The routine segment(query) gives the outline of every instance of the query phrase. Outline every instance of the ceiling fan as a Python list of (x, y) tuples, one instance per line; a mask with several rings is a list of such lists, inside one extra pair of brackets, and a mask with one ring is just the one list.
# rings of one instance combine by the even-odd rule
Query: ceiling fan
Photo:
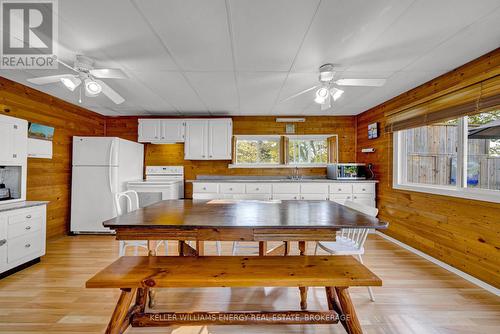
[(120, 104), (125, 101), (123, 97), (101, 80), (96, 78), (119, 79), (123, 79), (127, 78), (126, 74), (120, 69), (113, 68), (109, 69), (97, 69), (93, 68), (94, 60), (88, 57), (81, 55), (77, 55), (73, 66), (71, 66), (58, 59), (55, 59), (62, 65), (76, 72), (76, 74), (65, 74), (33, 78), (27, 79), (27, 81), (37, 85), (41, 85), (59, 82), (62, 82), (66, 88), (73, 92), (80, 85), (80, 95), (79, 102), (82, 102), (81, 98), (83, 87), (84, 87), (86, 96), (91, 97), (95, 97), (101, 93), (103, 94), (116, 104)]
[(331, 106), (332, 100), (335, 101), (341, 97), (344, 91), (334, 86), (368, 86), (379, 87), (384, 85), (387, 79), (342, 79), (334, 80), (335, 73), (334, 64), (328, 63), (319, 67), (319, 78), (320, 84), (314, 86), (297, 93), (284, 99), (280, 102), (285, 102), (310, 91), (317, 89), (314, 101), (315, 102), (321, 105), (321, 110), (328, 110)]

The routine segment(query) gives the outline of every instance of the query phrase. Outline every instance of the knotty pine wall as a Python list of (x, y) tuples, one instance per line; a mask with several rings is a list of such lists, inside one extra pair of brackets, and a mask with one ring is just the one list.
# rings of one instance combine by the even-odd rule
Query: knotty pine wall
[[(184, 160), (183, 144), (166, 144), (162, 145), (149, 144), (145, 145), (145, 165), (183, 165), (185, 169), (185, 180), (195, 180), (197, 175), (291, 175), (292, 169), (284, 168), (262, 169), (228, 169), (229, 161), (192, 161)], [(355, 117), (350, 116), (338, 117), (322, 117), (306, 117), (306, 121), (302, 123), (296, 123), (296, 134), (337, 134), (339, 138), (339, 162), (354, 162), (356, 145), (355, 130)], [(285, 123), (279, 123), (275, 122), (276, 117), (246, 116), (233, 117), (233, 131), (234, 135), (255, 134), (285, 134)], [(106, 119), (106, 136), (116, 136), (131, 140), (137, 141), (137, 133), (138, 117), (117, 117)], [(301, 175), (326, 175), (326, 168), (300, 168)], [(192, 183), (186, 183), (185, 194), (188, 198), (192, 196)]]
[[(384, 113), (389, 110), (399, 108), (431, 94), (448, 89), (477, 75), (482, 75), (489, 69), (500, 66), (500, 48), (490, 53), (433, 80), (392, 99), (357, 116), (357, 138), (358, 148), (356, 156), (359, 162), (373, 162), (376, 176), (380, 181), (377, 192), (377, 205), (379, 209), (379, 217), (389, 222), (389, 228), (385, 233), (454, 267), (497, 287), (500, 287), (500, 204), (392, 189), (393, 144), (392, 135), (384, 132), (386, 120)], [(373, 140), (367, 139), (367, 125), (374, 122), (379, 122), (380, 137)], [(361, 148), (374, 147), (377, 152), (368, 154), (361, 153)]]
[(79, 135), (93, 136), (104, 135), (105, 123), (105, 117), (66, 102), (28, 87), (0, 77), (0, 114), (19, 118), (45, 125), (51, 126), (55, 128), (53, 143), (53, 159), (28, 159), (27, 180), (27, 200), (36, 200), (49, 201), (47, 213), (47, 238), (51, 239), (65, 235), (69, 232), (70, 210), (72, 143), (72, 136)]

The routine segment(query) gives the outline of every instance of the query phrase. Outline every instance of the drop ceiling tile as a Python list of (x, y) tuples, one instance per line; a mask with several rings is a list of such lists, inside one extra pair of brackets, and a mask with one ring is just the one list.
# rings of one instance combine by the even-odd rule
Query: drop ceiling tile
[(214, 0), (210, 1), (202, 0), (180, 0), (168, 1), (158, 0), (152, 1), (137, 1), (137, 5), (151, 23), (155, 30), (172, 53), (176, 61), (183, 70), (233, 70), (231, 48), (225, 0)]
[(278, 97), (279, 91), (286, 77), (286, 73), (280, 72), (240, 72), (237, 79), (240, 98), (240, 112), (245, 113), (249, 112), (262, 113), (270, 113)]
[(103, 53), (113, 60), (117, 61), (128, 69), (137, 69), (176, 70), (177, 67), (170, 57), (165, 51), (159, 39), (153, 35), (147, 23), (130, 1), (67, 0), (59, 2), (59, 41), (62, 46), (81, 54), (100, 57)]
[[(436, 70), (449, 71), (478, 57), (491, 51), (500, 46), (500, 8), (498, 8), (485, 17), (459, 31), (457, 34), (417, 60), (405, 69), (411, 71), (434, 71)], [(467, 47), (463, 47), (466, 42)]]
[(350, 57), (357, 57), (366, 51), (366, 47), (378, 37), (406, 10), (413, 0), (379, 0), (373, 1), (356, 0), (352, 1), (322, 1), (319, 9), (296, 60), (293, 70), (298, 72), (307, 71), (317, 71), (318, 67), (325, 63), (335, 63), (345, 68), (350, 65)]
[(185, 72), (188, 79), (208, 107), (211, 113), (225, 113), (227, 112), (238, 113), (238, 94), (236, 86), (234, 73), (230, 72)]
[(152, 91), (158, 95), (163, 97), (174, 107), (180, 112), (206, 112), (207, 110), (203, 103), (199, 98), (195, 91), (191, 87), (180, 72), (160, 71), (137, 71), (133, 73), (140, 81)]
[(401, 15), (395, 23), (370, 45), (359, 56), (350, 58), (351, 65), (348, 69), (357, 71), (370, 70), (401, 70), (455, 34), (464, 27), (474, 22), (498, 7), (498, 0), (468, 1), (442, 0), (440, 1), (415, 1), (410, 8)]
[(244, 0), (229, 1), (234, 40), (237, 71), (288, 71), (297, 52), (317, 7), (318, 0), (280, 0), (266, 1)]

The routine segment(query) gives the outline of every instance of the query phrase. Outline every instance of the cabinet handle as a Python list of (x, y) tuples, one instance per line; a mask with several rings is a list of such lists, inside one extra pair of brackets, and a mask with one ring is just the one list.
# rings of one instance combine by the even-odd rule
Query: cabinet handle
[(353, 196), (354, 199), (357, 199), (357, 196)]
[(17, 158), (17, 154), (13, 154), (13, 158)]
[(338, 189), (339, 193), (342, 189), (340, 188)]
[(30, 230), (31, 228), (31, 226), (26, 226), (25, 228), (26, 230)]
[(18, 126), (17, 125), (13, 125), (14, 130), (15, 129), (18, 129)]
[(27, 215), (26, 218), (29, 219), (33, 216), (30, 215)]
[(31, 243), (30, 245), (29, 243), (25, 245), (25, 248), (30, 248), (31, 247)]
[(158, 139), (158, 136), (153, 137), (156, 139)]
[(0, 239), (0, 246), (4, 246), (2, 245), (6, 244), (7, 240), (6, 239), (2, 239), (1, 241)]
[(203, 187), (203, 190), (206, 190), (206, 187)]
[(212, 158), (214, 156), (210, 155), (209, 157)]
[(232, 187), (228, 189), (231, 191), (234, 189)]
[(366, 191), (366, 189), (364, 188), (362, 188), (362, 191)]
[(259, 191), (259, 188), (254, 189), (257, 191)]
[(347, 195), (347, 199), (350, 199), (352, 197), (348, 196)]
[(202, 158), (205, 158), (205, 155), (202, 155)]
[(166, 138), (162, 136), (161, 139), (165, 139)]
[(294, 199), (297, 199), (297, 196), (294, 196)]

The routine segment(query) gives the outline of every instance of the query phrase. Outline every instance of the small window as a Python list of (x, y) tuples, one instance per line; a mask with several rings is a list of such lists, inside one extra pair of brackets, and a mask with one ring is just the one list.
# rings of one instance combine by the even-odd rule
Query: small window
[(288, 139), (288, 164), (326, 164), (328, 161), (328, 138), (325, 136), (304, 136), (296, 137), (290, 136)]
[(247, 164), (280, 164), (280, 136), (236, 136), (236, 140), (235, 144), (236, 150), (236, 164), (244, 165)]
[(467, 143), (467, 187), (481, 189), (500, 190), (500, 111), (494, 111), (477, 114), (467, 117), (468, 138)]

